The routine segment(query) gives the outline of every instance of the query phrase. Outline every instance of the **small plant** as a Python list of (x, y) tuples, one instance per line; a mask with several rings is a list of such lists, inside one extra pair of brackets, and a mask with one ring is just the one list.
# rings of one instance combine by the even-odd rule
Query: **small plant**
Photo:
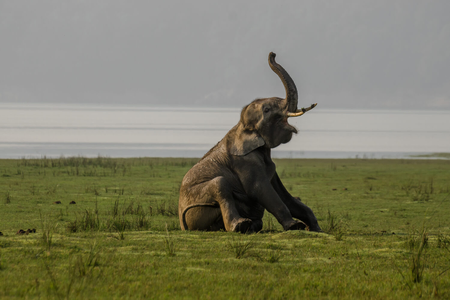
[(43, 243), (49, 251), (51, 247), (53, 242), (53, 230), (49, 227), (43, 230), (43, 232), (42, 239)]
[(180, 227), (178, 220), (171, 220), (166, 223), (165, 222), (165, 227), (169, 232), (172, 231), (179, 230), (179, 225)]
[(70, 232), (77, 232), (84, 231), (99, 230), (101, 226), (98, 215), (95, 211), (91, 211), (86, 209), (81, 215), (80, 218), (77, 213), (76, 216), (75, 220), (69, 222), (67, 226), (67, 230)]
[(42, 233), (42, 241), (43, 245), (48, 249), (46, 250), (50, 250), (53, 244), (53, 236), (55, 231), (56, 231), (58, 224), (53, 221), (48, 219), (44, 219), (41, 212), (40, 213), (40, 218), (43, 235)]
[(326, 224), (324, 227), (324, 231), (328, 233), (332, 233), (333, 232), (337, 229), (338, 225), (337, 216), (329, 210), (327, 212)]
[(143, 195), (148, 196), (153, 194), (151, 193), (153, 193), (151, 189), (147, 188), (145, 188), (141, 190), (140, 195)]
[(7, 191), (5, 195), (5, 204), (10, 204), (11, 202), (11, 197), (12, 199), (10, 191)]
[(100, 255), (99, 256), (100, 251), (96, 241), (94, 243), (90, 245), (90, 248), (88, 253), (87, 256), (79, 255), (75, 258), (75, 261), (73, 266), (75, 275), (78, 277), (83, 277), (92, 274), (93, 269), (101, 264), (99, 263)]
[(411, 198), (414, 201), (429, 201), (430, 199), (431, 191), (429, 186), (425, 184), (420, 184), (418, 185), (412, 189)]
[(156, 208), (156, 214), (159, 214), (165, 216), (178, 216), (178, 209), (177, 205), (173, 202), (165, 203), (167, 202), (162, 202), (158, 204)]
[(58, 219), (61, 221), (65, 220), (64, 219), (64, 213), (62, 209), (59, 210)]
[(344, 226), (340, 226), (338, 229), (338, 230), (335, 231), (334, 236), (336, 241), (342, 241), (344, 238), (346, 230), (345, 231)]
[(114, 222), (113, 228), (117, 231), (118, 235), (118, 237), (115, 237), (119, 240), (124, 240), (125, 238), (124, 232), (127, 226), (127, 225), (126, 221), (122, 219), (122, 220), (119, 219), (118, 221)]
[(438, 234), (437, 239), (437, 247), (440, 248), (448, 248), (450, 245), (450, 237), (447, 236), (443, 234)]
[(273, 263), (278, 263), (282, 255), (281, 251), (278, 249), (276, 250), (270, 250), (270, 251), (263, 254), (259, 253), (256, 253), (252, 255), (259, 261), (262, 262)]
[(42, 261), (47, 274), (50, 279), (50, 289), (54, 290), (59, 299), (62, 299), (62, 296), (59, 291), (60, 291), (60, 289), (57, 278), (56, 278), (52, 268), (49, 264), (48, 262), (48, 258), (43, 258)]
[(418, 246), (418, 248), (416, 252), (413, 251), (411, 255), (410, 268), (412, 281), (415, 283), (419, 283), (421, 282), (423, 278), (424, 264), (422, 255), (424, 254), (424, 250), (426, 247), (428, 243), (428, 235), (426, 231), (425, 227), (423, 227), (419, 235)]
[(166, 235), (164, 238), (165, 251), (167, 256), (175, 256), (175, 244), (169, 233), (168, 226), (166, 223)]
[(132, 201), (128, 204), (129, 205), (125, 207), (125, 202), (124, 204), (124, 208), (122, 214), (122, 215), (131, 214), (129, 215), (135, 214), (136, 209), (134, 207), (134, 202)]
[(6, 248), (11, 246), (11, 243), (8, 241), (0, 241), (0, 248)]
[(342, 220), (338, 220), (338, 216), (328, 210), (326, 219), (326, 223), (323, 227), (323, 231), (334, 236), (337, 241), (339, 241), (343, 240), (346, 230), (345, 225)]
[(424, 258), (425, 250), (428, 246), (428, 234), (424, 225), (418, 235), (411, 233), (408, 235), (408, 239), (406, 243), (410, 250), (410, 264), (409, 269), (411, 277), (410, 276), (411, 280), (407, 280), (403, 273), (398, 268), (398, 271), (405, 281), (408, 287), (412, 290), (413, 288), (412, 284), (419, 283), (422, 281), (425, 264), (424, 263)]
[(279, 261), (281, 257), (282, 256), (280, 251), (270, 251), (268, 256), (267, 256), (265, 261), (271, 263), (275, 263)]
[(409, 181), (401, 186), (401, 189), (405, 191), (406, 195), (410, 197), (412, 201), (429, 201), (431, 197), (435, 190), (434, 185), (434, 179), (431, 177), (427, 183), (418, 182), (416, 183), (412, 180)]
[(150, 224), (149, 220), (148, 220), (145, 212), (143, 211), (139, 212), (141, 213), (136, 214), (133, 218), (133, 227), (139, 230), (146, 229), (150, 228)]
[(265, 227), (264, 231), (268, 232), (272, 232), (276, 231), (275, 226), (274, 220), (273, 220), (272, 216), (268, 216), (267, 221), (268, 222), (266, 222), (264, 227)]
[(1, 254), (1, 251), (0, 254), (0, 271), (2, 271), (6, 269), (6, 266)]
[(46, 193), (48, 195), (52, 195), (56, 193), (57, 192), (57, 188), (60, 186), (58, 184), (53, 186), (48, 186)]
[(33, 195), (37, 195), (39, 193), (39, 189), (33, 184), (29, 189), (30, 193)]
[(152, 216), (153, 216), (153, 207), (151, 206), (149, 206), (149, 215)]
[(235, 239), (233, 236), (232, 241), (228, 241), (227, 246), (228, 250), (229, 250), (234, 254), (235, 258), (240, 259), (244, 257), (250, 249), (254, 248), (254, 244), (253, 241), (249, 240), (243, 240), (243, 238), (241, 238)]
[(118, 216), (119, 212), (119, 200), (117, 199), (114, 204), (112, 210), (111, 215), (112, 213), (113, 218)]
[(115, 231), (119, 234), (119, 239), (123, 240), (125, 230), (146, 230), (150, 228), (149, 214), (140, 203), (136, 205), (132, 202), (126, 205), (124, 202), (123, 206), (119, 204), (119, 199), (117, 199), (111, 209), (107, 214), (106, 212), (107, 218), (101, 218), (97, 206), (97, 202), (94, 210), (85, 210), (80, 214), (76, 214), (75, 220), (68, 222), (67, 229), (70, 232), (77, 232), (97, 230)]
[(92, 193), (96, 196), (99, 196), (100, 195), (100, 191), (98, 187), (95, 184), (91, 186), (86, 186), (85, 189), (85, 193)]
[[(410, 251), (413, 252), (414, 252), (417, 247), (419, 247), (422, 241), (422, 234), (420, 233), (416, 235), (415, 233), (411, 233), (408, 235), (407, 244), (407, 245)], [(428, 237), (426, 237), (423, 242), (424, 243), (424, 247), (428, 247)]]

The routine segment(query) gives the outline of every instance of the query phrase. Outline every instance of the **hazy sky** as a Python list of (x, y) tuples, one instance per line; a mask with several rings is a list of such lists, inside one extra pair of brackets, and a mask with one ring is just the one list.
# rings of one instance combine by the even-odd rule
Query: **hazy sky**
[(286, 68), (295, 81), (300, 93), (299, 107), (318, 101), (323, 108), (349, 107), (364, 108), (450, 109), (450, 1), (395, 0), (295, 1), (214, 1), (210, 0), (196, 1), (113, 1), (109, 0), (65, 1), (0, 1), (0, 102), (44, 102), (73, 103), (84, 102), (159, 105), (242, 107), (257, 97), (284, 96), (283, 85), (267, 65), (267, 56), (270, 51), (277, 53), (277, 61)]

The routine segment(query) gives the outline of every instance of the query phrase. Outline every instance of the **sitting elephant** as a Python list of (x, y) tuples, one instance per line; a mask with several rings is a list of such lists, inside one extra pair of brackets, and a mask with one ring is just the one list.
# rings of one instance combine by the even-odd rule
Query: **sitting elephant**
[(246, 233), (260, 231), (263, 225), (262, 220), (265, 210), (269, 211), (286, 230), (293, 230), (304, 229), (314, 231), (321, 231), (316, 218), (311, 209), (301, 202), (299, 198), (291, 196), (282, 183), (276, 172), (275, 165), (271, 158), (271, 149), (290, 141), (293, 133), (297, 133), (296, 129), (287, 122), (288, 117), (300, 116), (317, 105), (314, 104), (305, 109), (297, 109), (298, 96), (296, 87), (290, 76), (280, 65), (275, 62), (275, 53), (269, 53), (269, 64), (271, 68), (280, 78), (286, 88), (286, 99), (276, 97), (260, 99), (256, 99), (242, 109), (239, 123), (232, 128), (221, 141), (205, 154), (201, 160), (189, 170), (184, 177), (180, 188), (179, 209), (180, 222), (182, 230), (200, 230), (213, 231), (222, 230)]

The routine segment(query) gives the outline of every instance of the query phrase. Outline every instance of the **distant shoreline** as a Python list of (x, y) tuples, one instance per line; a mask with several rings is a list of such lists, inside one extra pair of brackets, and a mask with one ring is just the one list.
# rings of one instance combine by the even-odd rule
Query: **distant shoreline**
[[(103, 156), (108, 157), (177, 157), (196, 158), (201, 157), (223, 137), (237, 123), (239, 116), (239, 110), (230, 109), (226, 110), (209, 108), (197, 109), (191, 108), (177, 109), (142, 107), (125, 108), (121, 107), (100, 107), (88, 105), (52, 106), (31, 107), (20, 105), (0, 105), (0, 158), (80, 156), (89, 157)], [(272, 150), (274, 158), (322, 158), (413, 159), (446, 159), (450, 156), (434, 153), (450, 153), (450, 112), (445, 111), (435, 112), (352, 110), (339, 110), (319, 109), (305, 117), (293, 119), (290, 124), (298, 129), (298, 134), (288, 143)]]
[[(10, 151), (0, 151), (0, 159), (48, 159), (76, 157), (80, 157), (93, 158), (98, 157), (121, 158), (140, 158), (144, 157), (159, 158), (196, 158), (200, 159), (207, 152), (199, 150), (174, 150), (160, 149), (147, 151), (143, 149), (108, 149), (108, 151), (102, 151), (103, 149), (84, 149), (77, 153), (71, 153), (66, 149), (41, 149), (40, 153), (27, 153), (23, 152), (18, 149), (10, 149)], [(277, 159), (412, 159), (441, 159), (445, 160), (450, 159), (450, 153), (437, 153), (397, 152), (372, 152), (356, 151), (352, 152), (336, 151), (272, 151), (272, 158)]]

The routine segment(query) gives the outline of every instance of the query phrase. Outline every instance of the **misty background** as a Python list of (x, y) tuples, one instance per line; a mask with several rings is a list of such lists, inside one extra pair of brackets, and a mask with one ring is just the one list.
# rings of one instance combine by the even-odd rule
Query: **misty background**
[(388, 0), (367, 1), (357, 0), (333, 1), (213, 1), (209, 0), (181, 1), (52, 1), (0, 1), (0, 102), (29, 103), (83, 103), (199, 107), (241, 107), (258, 97), (285, 96), (284, 88), (277, 76), (268, 68), (267, 57), (270, 51), (277, 53), (277, 60), (291, 75), (299, 88), (299, 107), (316, 102), (323, 108), (432, 109), (450, 109), (450, 1)]

